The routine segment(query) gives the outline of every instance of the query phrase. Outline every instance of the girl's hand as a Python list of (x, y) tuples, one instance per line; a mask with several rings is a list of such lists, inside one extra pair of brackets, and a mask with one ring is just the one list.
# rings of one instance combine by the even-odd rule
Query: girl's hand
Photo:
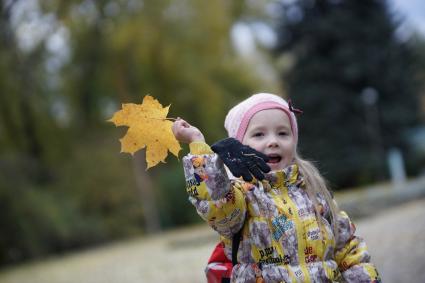
[(174, 122), (172, 127), (172, 131), (177, 140), (180, 142), (189, 144), (189, 143), (197, 141), (201, 142), (205, 142), (204, 136), (203, 135), (199, 129), (189, 124), (189, 123), (182, 119), (178, 117), (176, 121)]

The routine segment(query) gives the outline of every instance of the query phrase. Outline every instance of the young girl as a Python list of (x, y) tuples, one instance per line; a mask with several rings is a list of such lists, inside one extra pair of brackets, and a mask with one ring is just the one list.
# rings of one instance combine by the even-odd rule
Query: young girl
[(354, 235), (355, 228), (346, 214), (338, 209), (327, 188), (323, 178), (313, 164), (300, 158), (297, 152), (298, 130), (295, 113), (300, 110), (295, 109), (282, 98), (272, 94), (260, 93), (252, 96), (232, 108), (226, 117), (225, 125), (229, 138), (220, 141), (210, 147), (206, 144), (203, 134), (184, 120), (178, 119), (173, 126), (173, 133), (180, 142), (189, 143), (190, 153), (183, 158), (183, 162), (189, 200), (196, 208), (198, 213), (221, 237), (226, 258), (235, 260), (231, 275), (231, 282), (380, 282), (376, 268), (370, 262), (370, 256), (363, 240)]

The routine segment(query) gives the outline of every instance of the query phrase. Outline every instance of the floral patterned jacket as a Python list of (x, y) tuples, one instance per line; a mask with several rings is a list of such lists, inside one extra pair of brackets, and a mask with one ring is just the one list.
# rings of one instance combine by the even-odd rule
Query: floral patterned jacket
[(264, 181), (245, 182), (239, 179), (230, 180), (222, 162), (217, 155), (213, 153), (206, 143), (191, 143), (190, 148), (191, 153), (183, 158), (184, 169), (189, 200), (195, 206), (198, 213), (213, 229), (219, 233), (224, 244), (226, 256), (231, 259), (232, 236), (242, 228), (242, 236), (237, 256), (238, 264), (233, 267), (231, 282), (380, 282), (376, 268), (370, 262), (370, 256), (364, 241), (359, 237), (354, 235), (355, 227), (344, 212), (339, 213), (337, 221), (339, 232), (337, 243), (328, 220), (329, 207), (322, 197), (318, 197), (321, 207), (323, 224), (319, 226), (313, 205), (304, 188), (304, 182), (296, 164), (289, 166), (283, 170), (269, 173)]

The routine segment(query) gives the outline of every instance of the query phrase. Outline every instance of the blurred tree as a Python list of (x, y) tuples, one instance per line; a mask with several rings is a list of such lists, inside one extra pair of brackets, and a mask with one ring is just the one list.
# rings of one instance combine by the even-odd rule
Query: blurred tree
[(278, 35), (277, 53), (281, 55), (286, 65), (283, 80), (290, 96), (294, 98), (296, 104), (305, 111), (299, 119), (301, 136), (300, 141), (301, 152), (310, 158), (320, 161), (322, 171), (337, 188), (357, 185), (380, 180), (385, 176), (386, 166), (385, 151), (391, 147), (399, 147), (404, 149), (404, 131), (416, 123), (418, 118), (417, 103), (417, 82), (414, 75), (415, 69), (414, 60), (409, 44), (398, 39), (395, 32), (397, 26), (388, 9), (386, 0), (361, 0), (357, 1), (337, 0), (300, 0), (284, 2), (280, 5), (281, 19), (277, 29)]
[[(125, 0), (105, 0), (33, 1), (19, 0), (14, 1), (1, 1), (0, 46), (0, 170), (0, 191), (0, 206), (7, 210), (0, 217), (0, 229), (8, 232), (0, 234), (0, 264), (12, 262), (119, 238), (158, 229), (157, 217), (168, 227), (184, 224), (197, 218), (187, 199), (181, 165), (175, 159), (165, 166), (144, 171), (145, 165), (127, 156), (119, 155), (119, 137), (123, 136), (125, 129), (117, 129), (106, 122), (119, 107), (120, 103), (132, 102), (141, 103), (143, 95), (150, 94), (166, 105), (172, 103), (170, 116), (182, 116), (203, 130), (208, 140), (213, 141), (224, 136), (223, 121), (225, 113), (236, 101), (257, 89), (265, 89), (250, 66), (240, 60), (230, 44), (230, 28), (243, 11), (243, 1), (213, 1), (206, 4), (194, 0), (182, 1), (160, 0), (143, 1)], [(24, 172), (31, 172), (31, 157), (40, 161), (36, 168), (46, 168), (49, 177), (40, 183)], [(23, 48), (22, 34), (33, 44), (31, 48)], [(20, 21), (11, 21), (20, 15)], [(43, 36), (38, 35), (45, 29)]]
[(416, 174), (423, 174), (425, 171), (425, 98), (425, 75), (425, 38), (422, 33), (415, 34), (409, 39), (410, 43), (413, 47), (415, 54), (415, 63), (420, 67), (414, 77), (417, 81), (422, 82), (419, 87), (419, 101), (418, 106), (420, 109), (420, 118), (421, 124), (407, 132), (410, 142), (409, 145), (410, 149), (408, 158), (412, 161), (406, 164), (409, 166), (408, 170)]
[[(232, 4), (225, 1), (216, 1), (205, 5), (195, 1), (162, 1), (145, 1), (143, 5), (130, 1), (77, 1), (73, 4), (57, 2), (57, 9), (72, 35), (71, 44), (73, 46), (70, 60), (73, 64), (66, 68), (65, 73), (68, 95), (73, 102), (72, 115), (78, 128), (86, 131), (93, 125), (103, 124), (107, 114), (103, 111), (108, 104), (115, 106), (122, 102), (131, 102), (140, 103), (144, 94), (151, 94), (165, 104), (173, 103), (172, 112), (184, 117), (205, 131), (206, 136), (216, 139), (221, 135), (222, 118), (227, 105), (234, 97), (246, 95), (257, 83), (237, 60), (229, 42), (229, 31), (234, 20), (234, 15), (239, 13), (239, 0)], [(155, 220), (158, 216), (153, 193), (153, 179), (157, 177), (137, 169), (139, 175), (136, 179), (145, 180), (137, 182), (144, 208), (147, 231), (156, 231), (160, 225)], [(140, 169), (146, 167), (142, 159), (136, 158), (135, 166)]]
[[(53, 117), (50, 110), (50, 101), (42, 81), (45, 80), (44, 62), (46, 54), (42, 38), (38, 43), (37, 40), (31, 48), (24, 48), (19, 41), (16, 26), (20, 24), (21, 18), (15, 13), (20, 1), (0, 1), (0, 177), (0, 202), (3, 212), (0, 216), (0, 227), (2, 231), (0, 238), (0, 264), (17, 260), (41, 254), (47, 250), (44, 241), (55, 238), (59, 233), (49, 233), (59, 227), (52, 225), (54, 216), (49, 215), (49, 211), (56, 211), (62, 206), (65, 211), (66, 201), (56, 197), (47, 197), (50, 193), (45, 189), (55, 178), (56, 173), (52, 164), (57, 161), (58, 153), (64, 148), (66, 143), (60, 143), (62, 134)], [(46, 204), (49, 199), (58, 199), (47, 208)]]
[(42, 94), (43, 87), (40, 83), (43, 77), (43, 62), (45, 54), (42, 43), (25, 52), (19, 47), (12, 25), (11, 12), (17, 1), (0, 2), (0, 7), (0, 89), (2, 94), (0, 98), (0, 116), (2, 120), (0, 124), (0, 152), (11, 154), (19, 154), (18, 158), (23, 160), (30, 166), (20, 174), (25, 174), (36, 182), (47, 182), (52, 176), (48, 165), (52, 156), (47, 149), (52, 143), (50, 139), (54, 136), (59, 137), (60, 135), (53, 119), (49, 114), (49, 106)]
[[(425, 82), (425, 36), (422, 34), (417, 34), (413, 36), (412, 37), (412, 45), (414, 49), (415, 53), (415, 58), (417, 61), (417, 66), (421, 66), (418, 71), (415, 77), (416, 80), (420, 82)], [(420, 84), (420, 100), (421, 118), (422, 124), (425, 124), (425, 83)]]

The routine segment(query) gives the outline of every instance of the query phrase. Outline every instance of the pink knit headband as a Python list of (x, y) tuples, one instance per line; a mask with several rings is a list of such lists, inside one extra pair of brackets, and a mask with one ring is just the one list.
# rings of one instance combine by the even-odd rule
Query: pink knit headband
[(283, 106), (283, 105), (275, 102), (269, 101), (266, 102), (262, 102), (251, 107), (244, 115), (240, 124), (235, 138), (240, 141), (242, 141), (247, 129), (249, 123), (252, 117), (258, 112), (262, 110), (273, 109), (279, 109), (285, 112), (289, 119), (291, 127), (291, 131), (292, 131), (294, 137), (298, 137), (297, 128), (294, 124), (293, 119), (291, 119), (291, 114), (288, 108)]
[(296, 143), (298, 138), (298, 130), (296, 118), (294, 112), (298, 113), (303, 111), (295, 109), (279, 96), (267, 93), (259, 93), (253, 95), (235, 106), (227, 114), (225, 121), (225, 127), (228, 133), (229, 137), (233, 137), (241, 141), (242, 141), (250, 121), (253, 116), (260, 111), (268, 109), (281, 109), (288, 116), (290, 123), (292, 132)]

